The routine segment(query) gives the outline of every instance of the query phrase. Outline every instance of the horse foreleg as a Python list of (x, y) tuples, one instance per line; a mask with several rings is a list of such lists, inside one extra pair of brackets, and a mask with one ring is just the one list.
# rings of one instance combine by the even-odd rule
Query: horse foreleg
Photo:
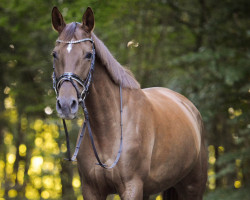
[(133, 180), (125, 183), (124, 191), (122, 191), (120, 195), (122, 200), (143, 200), (143, 184), (141, 180)]
[(176, 189), (172, 187), (163, 192), (163, 200), (178, 200), (181, 198), (178, 198), (178, 195), (176, 190), (174, 190)]
[(107, 196), (107, 195), (100, 194), (99, 192), (91, 187), (87, 186), (89, 185), (84, 184), (84, 186), (82, 188), (82, 192), (84, 200), (106, 200)]
[(206, 147), (203, 143), (200, 153), (199, 158), (190, 173), (177, 184), (176, 184), (175, 188), (177, 192), (181, 198), (179, 199), (188, 200), (201, 200), (203, 199), (203, 195), (205, 191), (206, 187), (207, 175), (207, 158)]

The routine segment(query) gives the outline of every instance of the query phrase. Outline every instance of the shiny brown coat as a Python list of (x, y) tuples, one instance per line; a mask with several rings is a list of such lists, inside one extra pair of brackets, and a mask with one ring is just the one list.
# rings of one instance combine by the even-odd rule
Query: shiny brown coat
[[(52, 26), (58, 31), (60, 40), (77, 40), (88, 37), (92, 37), (94, 41), (97, 55), (91, 88), (86, 100), (86, 104), (90, 115), (90, 122), (96, 146), (102, 162), (110, 166), (116, 157), (120, 143), (120, 107), (119, 84), (123, 85), (123, 150), (118, 164), (112, 169), (104, 169), (97, 165), (88, 133), (83, 139), (77, 159), (78, 167), (82, 183), (83, 196), (85, 200), (105, 200), (108, 194), (118, 193), (123, 200), (133, 200), (148, 199), (151, 194), (163, 192), (163, 198), (170, 200), (201, 200), (206, 187), (207, 173), (207, 154), (204, 139), (204, 130), (202, 120), (199, 112), (193, 104), (185, 97), (171, 90), (164, 88), (154, 88), (142, 89), (129, 71), (123, 68), (113, 57), (105, 46), (95, 35), (92, 31), (94, 27), (94, 15), (89, 7), (83, 16), (82, 25), (73, 23), (66, 25), (58, 9), (54, 8), (52, 12)], [(71, 51), (67, 50), (67, 44), (57, 44), (53, 52), (57, 54), (55, 63), (57, 75), (66, 72), (72, 72), (84, 79), (88, 72), (91, 62), (83, 57), (91, 50), (91, 42), (73, 44)], [(77, 108), (72, 109), (72, 101), (77, 100), (76, 91), (70, 82), (64, 82), (60, 89), (57, 104), (58, 113), (61, 117), (71, 119), (75, 117)]]

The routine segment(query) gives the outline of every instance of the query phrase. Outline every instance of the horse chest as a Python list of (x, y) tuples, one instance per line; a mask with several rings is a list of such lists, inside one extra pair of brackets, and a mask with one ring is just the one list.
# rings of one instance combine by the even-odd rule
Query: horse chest
[[(124, 180), (129, 177), (133, 177), (133, 176), (139, 169), (135, 166), (138, 166), (138, 159), (131, 159), (136, 157), (134, 156), (140, 157), (142, 153), (140, 152), (141, 146), (139, 142), (138, 144), (139, 139), (135, 140), (131, 140), (131, 137), (128, 137), (131, 133), (125, 129), (124, 134), (124, 145), (125, 143), (122, 153), (122, 155), (117, 165), (112, 169), (104, 169), (98, 165), (96, 165), (97, 162), (94, 155), (89, 142), (87, 138), (83, 142), (80, 149), (78, 159), (78, 165), (79, 171), (84, 180), (83, 182), (86, 184), (89, 184), (96, 189), (100, 191), (109, 191), (112, 193), (119, 192), (116, 190), (120, 190), (120, 188), (123, 188)], [(109, 166), (114, 162), (114, 156), (116, 154), (118, 147), (114, 151), (114, 155), (108, 154), (105, 156), (102, 155), (105, 152), (103, 151), (101, 155), (103, 156), (101, 158), (104, 163)]]
[[(119, 169), (111, 169), (109, 170), (103, 169), (99, 166), (95, 165), (97, 166), (92, 166), (91, 169), (86, 167), (84, 170), (84, 166), (80, 167), (83, 169), (84, 176), (83, 177), (85, 186), (86, 185), (88, 185), (92, 187), (92, 189), (99, 191), (100, 193), (104, 193), (108, 191), (110, 193), (117, 193), (120, 187), (122, 187), (122, 177), (119, 171)], [(82, 176), (81, 172), (80, 173)], [(89, 172), (87, 173), (84, 172)]]

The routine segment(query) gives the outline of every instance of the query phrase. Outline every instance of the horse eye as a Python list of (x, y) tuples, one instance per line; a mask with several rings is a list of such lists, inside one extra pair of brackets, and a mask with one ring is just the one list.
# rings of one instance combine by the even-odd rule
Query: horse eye
[(85, 58), (87, 59), (91, 59), (92, 57), (92, 53), (88, 52), (87, 54), (86, 52)]

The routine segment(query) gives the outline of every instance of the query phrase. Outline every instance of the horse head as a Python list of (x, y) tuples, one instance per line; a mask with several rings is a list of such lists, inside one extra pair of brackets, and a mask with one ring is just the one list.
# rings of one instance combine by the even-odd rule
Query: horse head
[(93, 41), (91, 37), (91, 33), (94, 27), (94, 17), (92, 9), (88, 7), (86, 11), (83, 15), (81, 23), (75, 22), (68, 24), (65, 23), (62, 15), (58, 9), (55, 6), (52, 11), (52, 24), (54, 29), (58, 32), (59, 36), (52, 54), (54, 58), (53, 67), (54, 68), (53, 79), (54, 88), (56, 92), (57, 96), (56, 108), (58, 113), (61, 118), (66, 119), (72, 119), (75, 117), (78, 110), (78, 103), (84, 99), (87, 93), (88, 88), (91, 82), (92, 72), (94, 67), (95, 51)]

